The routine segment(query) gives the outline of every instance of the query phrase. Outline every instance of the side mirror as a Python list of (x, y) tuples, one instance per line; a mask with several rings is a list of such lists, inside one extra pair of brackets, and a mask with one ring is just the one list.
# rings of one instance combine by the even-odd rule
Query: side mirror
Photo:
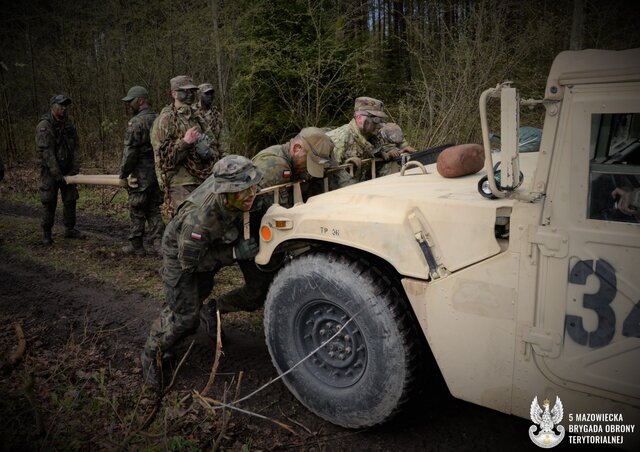
[(519, 116), (520, 98), (517, 90), (509, 86), (506, 86), (501, 89), (501, 132), (501, 178), (500, 185), (502, 189), (511, 191), (518, 187), (521, 182), (519, 176), (520, 172), (519, 163)]

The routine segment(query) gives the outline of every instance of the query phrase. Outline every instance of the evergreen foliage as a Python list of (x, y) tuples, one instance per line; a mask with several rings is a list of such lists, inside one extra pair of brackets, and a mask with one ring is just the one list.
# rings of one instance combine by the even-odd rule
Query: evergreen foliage
[[(151, 1), (22, 0), (4, 6), (0, 30), (2, 44), (0, 58), (0, 154), (8, 163), (28, 162), (34, 159), (34, 128), (38, 117), (47, 110), (49, 97), (63, 91), (74, 100), (70, 110), (79, 131), (84, 159), (107, 171), (119, 166), (126, 112), (120, 100), (131, 85), (146, 85), (157, 110), (169, 102), (169, 78), (189, 73), (197, 83), (210, 82), (216, 87), (216, 100), (226, 119), (232, 152), (251, 156), (264, 147), (289, 139), (302, 127), (313, 125), (321, 127), (338, 126), (350, 120), (354, 97), (366, 95), (381, 99), (416, 149), (449, 142), (479, 141), (477, 102), (481, 91), (509, 78), (529, 97), (541, 95), (550, 63), (557, 52), (571, 48), (573, 22), (583, 48), (623, 49), (640, 46), (640, 34), (633, 2), (585, 0), (564, 1), (470, 0), (216, 0)], [(527, 118), (534, 125), (539, 118)]]

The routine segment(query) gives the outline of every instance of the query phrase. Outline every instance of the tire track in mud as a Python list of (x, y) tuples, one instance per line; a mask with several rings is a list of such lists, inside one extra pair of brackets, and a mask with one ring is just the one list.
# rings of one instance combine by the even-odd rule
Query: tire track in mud
[(28, 317), (49, 319), (53, 327), (59, 323), (74, 328), (82, 328), (85, 321), (96, 331), (106, 334), (110, 331), (118, 331), (118, 336), (128, 337), (134, 344), (142, 344), (149, 326), (151, 317), (157, 313), (157, 301), (135, 293), (128, 293), (98, 281), (77, 281), (73, 275), (14, 256), (7, 256), (0, 260), (0, 290), (1, 296), (0, 311), (10, 317), (23, 318)]

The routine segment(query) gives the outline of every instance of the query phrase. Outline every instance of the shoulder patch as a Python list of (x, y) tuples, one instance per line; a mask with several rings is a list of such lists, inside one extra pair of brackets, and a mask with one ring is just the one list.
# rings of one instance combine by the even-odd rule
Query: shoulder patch
[(41, 132), (47, 131), (47, 128), (46, 127), (42, 127), (38, 130)]
[(291, 176), (291, 171), (289, 170), (283, 170), (282, 175), (283, 178), (290, 178)]
[(198, 233), (194, 232), (192, 232), (191, 235), (191, 239), (196, 240), (200, 240), (202, 239), (202, 235)]

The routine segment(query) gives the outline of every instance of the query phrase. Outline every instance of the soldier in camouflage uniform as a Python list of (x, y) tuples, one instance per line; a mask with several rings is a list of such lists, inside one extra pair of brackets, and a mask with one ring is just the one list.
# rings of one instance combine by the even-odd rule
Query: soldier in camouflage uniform
[[(323, 192), (322, 180), (325, 170), (332, 162), (333, 143), (322, 130), (314, 127), (309, 127), (301, 130), (297, 136), (285, 144), (272, 146), (259, 152), (252, 160), (255, 165), (263, 175), (259, 188), (266, 188), (298, 180), (304, 181), (301, 185), (303, 199)], [(206, 307), (209, 318), (214, 316), (216, 308), (222, 313), (241, 311), (253, 311), (263, 306), (267, 292), (275, 273), (258, 268), (253, 261), (237, 261), (243, 274), (245, 285), (226, 293)], [(273, 202), (273, 194), (269, 193), (258, 197), (250, 214), (251, 236), (257, 236), (262, 217)], [(292, 188), (282, 188), (279, 192), (279, 204), (289, 208), (293, 205)]]
[(151, 142), (154, 152), (157, 177), (160, 187), (165, 192), (165, 199), (170, 215), (175, 212), (182, 201), (210, 175), (214, 164), (219, 158), (218, 145), (211, 130), (202, 117), (191, 107), (195, 100), (197, 88), (190, 77), (182, 75), (172, 78), (170, 82), (173, 103), (163, 108), (153, 125), (151, 133)]
[(378, 133), (378, 143), (372, 154), (383, 159), (386, 163), (379, 168), (377, 172), (377, 176), (382, 176), (395, 173), (399, 171), (401, 166), (397, 159), (403, 154), (407, 154), (415, 152), (414, 148), (410, 146), (406, 140), (402, 130), (396, 123), (385, 123)]
[(52, 245), (52, 227), (54, 223), (58, 192), (60, 191), (63, 204), (63, 221), (65, 228), (64, 237), (76, 239), (84, 237), (82, 233), (75, 228), (76, 220), (76, 202), (79, 197), (78, 190), (74, 184), (66, 184), (63, 176), (79, 174), (80, 165), (79, 141), (76, 129), (67, 116), (66, 110), (71, 101), (67, 96), (61, 94), (53, 96), (50, 100), (50, 111), (42, 116), (36, 128), (35, 139), (38, 151), (41, 170), (40, 175), (40, 198), (44, 208), (42, 223), (43, 234), (42, 241), (43, 245)]
[[(154, 155), (150, 140), (150, 133), (151, 127), (158, 114), (151, 109), (148, 92), (143, 86), (133, 86), (122, 100), (134, 115), (127, 124), (124, 139), (124, 149), (122, 162), (119, 175), (122, 186), (128, 189), (129, 204), (131, 225), (129, 239), (130, 243), (121, 249), (127, 254), (144, 255), (145, 251), (143, 244), (145, 232), (145, 223), (148, 223), (147, 237), (154, 245), (155, 251), (160, 252), (161, 239), (164, 228), (164, 224), (161, 214), (160, 207), (163, 201), (163, 195), (159, 187), (155, 172)], [(137, 180), (137, 186), (131, 188), (126, 181), (129, 175)]]
[(236, 261), (253, 260), (258, 251), (258, 243), (253, 239), (243, 239), (242, 215), (251, 209), (257, 192), (257, 186), (262, 176), (260, 172), (250, 160), (242, 156), (230, 155), (215, 163), (212, 175), (187, 198), (166, 228), (162, 242), (163, 266), (161, 273), (165, 288), (166, 298), (158, 319), (153, 323), (141, 357), (145, 382), (157, 386), (160, 380), (158, 373), (163, 355), (182, 339), (196, 330), (199, 324), (199, 315), (203, 302), (212, 291), (214, 274), (224, 266), (232, 265)]
[[(383, 123), (386, 116), (383, 110), (383, 103), (376, 99), (368, 97), (360, 97), (355, 100), (354, 117), (349, 123), (328, 132), (327, 135), (331, 138), (335, 145), (334, 153), (338, 164), (343, 164), (350, 159), (357, 162), (363, 159), (374, 157), (373, 152), (377, 143), (377, 134)], [(360, 180), (365, 175), (358, 175), (354, 178), (350, 177), (346, 171), (337, 171), (335, 175), (337, 187), (341, 187), (352, 184)]]
[[(336, 164), (333, 155), (334, 145), (330, 138), (320, 128), (308, 127), (301, 130), (299, 134), (290, 141), (284, 144), (272, 146), (261, 151), (254, 156), (252, 160), (264, 175), (260, 186), (266, 188), (299, 180), (304, 181), (301, 186), (304, 201), (310, 196), (323, 192), (322, 180), (325, 168)], [(293, 205), (292, 188), (281, 188), (279, 192), (279, 204), (289, 208)], [(269, 207), (273, 202), (273, 195), (263, 195), (264, 201)]]
[(203, 83), (198, 86), (198, 101), (196, 105), (196, 109), (211, 129), (218, 147), (219, 156), (223, 156), (225, 147), (224, 141), (224, 123), (221, 114), (216, 105), (213, 104), (214, 88), (210, 83)]

